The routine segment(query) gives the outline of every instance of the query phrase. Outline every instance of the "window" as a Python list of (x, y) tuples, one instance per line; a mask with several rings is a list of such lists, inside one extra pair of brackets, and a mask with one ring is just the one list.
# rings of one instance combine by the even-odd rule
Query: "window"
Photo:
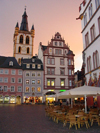
[(100, 16), (98, 19), (98, 26), (99, 28), (98, 27), (99, 31), (99, 35), (100, 33)]
[(15, 83), (15, 78), (11, 78), (11, 83)]
[(73, 81), (69, 80), (69, 86), (72, 86), (72, 82)]
[(11, 86), (11, 92), (14, 92), (15, 91), (15, 87), (13, 86)]
[(26, 44), (29, 44), (29, 37), (27, 35), (26, 40)]
[(62, 54), (62, 50), (60, 49), (55, 49), (55, 54), (60, 55)]
[(37, 80), (37, 84), (40, 84), (40, 80)]
[(71, 65), (71, 59), (69, 59), (69, 65)]
[(0, 82), (3, 82), (3, 78), (0, 77)]
[(7, 92), (7, 86), (4, 86), (4, 92)]
[(2, 86), (0, 86), (0, 92), (3, 91)]
[(32, 80), (32, 84), (35, 84), (35, 80)]
[(93, 53), (93, 59), (94, 69), (98, 67), (99, 65), (99, 58), (98, 51), (97, 51)]
[(26, 68), (30, 68), (30, 64), (26, 64)]
[(18, 86), (18, 92), (22, 92), (22, 87), (20, 86)]
[(71, 75), (71, 70), (69, 70), (69, 75)]
[(35, 64), (32, 64), (32, 68), (35, 68)]
[(59, 42), (59, 46), (62, 46), (62, 42)]
[(4, 82), (7, 83), (8, 82), (8, 78), (4, 78)]
[(55, 46), (57, 46), (57, 42), (55, 42)]
[(19, 57), (18, 59), (18, 63), (20, 64), (21, 63), (21, 59)]
[(53, 79), (47, 79), (47, 86), (54, 86), (55, 84), (55, 80)]
[(18, 53), (21, 53), (21, 47), (19, 45), (18, 49)]
[(13, 66), (13, 62), (11, 60), (9, 63), (9, 66)]
[(26, 72), (26, 77), (29, 77), (30, 75), (30, 73), (28, 72)]
[(87, 59), (87, 72), (90, 72), (91, 70), (91, 59), (90, 55)]
[(38, 69), (42, 68), (41, 67), (40, 63), (39, 65), (38, 63)]
[(95, 0), (96, 8), (97, 9), (98, 8), (100, 4), (100, 0)]
[(64, 68), (60, 68), (60, 74), (63, 75), (64, 75)]
[(0, 74), (3, 74), (3, 69), (0, 69)]
[(26, 92), (29, 92), (29, 87), (26, 87)]
[(85, 13), (84, 16), (84, 26), (86, 26), (87, 22), (87, 13)]
[(35, 92), (35, 87), (32, 87), (32, 92)]
[(22, 70), (18, 70), (18, 75), (22, 75)]
[(93, 25), (90, 30), (91, 36), (91, 43), (95, 38), (95, 26)]
[(16, 73), (16, 70), (12, 70), (11, 73), (13, 75), (17, 74)]
[(37, 76), (41, 76), (41, 73), (38, 73)]
[(8, 70), (5, 70), (5, 74), (8, 74)]
[(22, 78), (18, 78), (18, 83), (22, 83)]
[(47, 68), (47, 74), (52, 75), (56, 74), (55, 73), (55, 69), (53, 68)]
[(63, 79), (61, 79), (61, 86), (65, 86), (65, 80)]
[(54, 64), (54, 58), (51, 59), (51, 64)]
[(32, 73), (32, 77), (36, 76), (35, 75), (35, 73)]
[(19, 43), (21, 43), (22, 45), (23, 41), (23, 36), (21, 34)]
[(64, 59), (60, 59), (60, 65), (64, 65)]
[(37, 92), (41, 92), (41, 88), (39, 87), (37, 87)]
[(29, 80), (26, 80), (26, 84), (29, 84)]
[(50, 64), (50, 58), (48, 58), (47, 61), (48, 64)]
[(89, 36), (88, 31), (85, 36), (85, 40), (86, 48), (89, 44)]
[(28, 46), (27, 50), (27, 54), (29, 54), (29, 50), (30, 50)]
[(93, 11), (92, 6), (92, 2), (89, 7), (89, 18), (91, 18), (93, 13), (93, 12), (92, 9)]

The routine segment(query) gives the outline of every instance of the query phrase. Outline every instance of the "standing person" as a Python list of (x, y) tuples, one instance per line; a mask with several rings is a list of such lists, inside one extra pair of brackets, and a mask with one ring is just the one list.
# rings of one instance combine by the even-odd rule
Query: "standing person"
[(62, 104), (62, 100), (60, 100), (60, 107)]
[(48, 101), (48, 107), (49, 105), (49, 99)]

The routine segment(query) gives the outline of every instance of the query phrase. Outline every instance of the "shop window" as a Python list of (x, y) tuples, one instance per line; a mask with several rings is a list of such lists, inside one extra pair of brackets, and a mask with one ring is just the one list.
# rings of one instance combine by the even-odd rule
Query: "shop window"
[(65, 80), (63, 79), (61, 79), (61, 86), (64, 86), (65, 84)]
[(18, 92), (22, 92), (22, 87), (20, 86), (18, 86)]
[(26, 39), (26, 44), (29, 44), (29, 36), (27, 36)]
[(3, 69), (0, 69), (0, 74), (3, 74)]
[(23, 36), (21, 34), (19, 43), (23, 44)]
[(9, 103), (9, 96), (5, 96), (4, 101), (4, 103)]
[(37, 92), (41, 92), (41, 88), (39, 87), (37, 87)]
[(32, 80), (32, 84), (35, 84), (35, 80)]
[(26, 80), (26, 84), (29, 84), (29, 80)]
[(11, 92), (14, 92), (15, 91), (15, 87), (13, 86), (11, 86)]
[(15, 96), (11, 96), (10, 99), (10, 103), (15, 103)]
[(3, 98), (4, 97), (0, 96), (0, 103), (3, 103)]
[(29, 92), (29, 87), (26, 87), (26, 92)]

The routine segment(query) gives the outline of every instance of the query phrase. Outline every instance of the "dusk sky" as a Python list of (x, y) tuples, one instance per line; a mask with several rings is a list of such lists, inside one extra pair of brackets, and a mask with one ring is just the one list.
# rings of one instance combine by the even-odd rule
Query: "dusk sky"
[(80, 70), (82, 65), (82, 56), (83, 44), (81, 30), (81, 20), (76, 20), (76, 19), (79, 15), (79, 6), (82, 1), (83, 0), (0, 0), (0, 56), (13, 56), (13, 37), (16, 24), (18, 22), (20, 28), (20, 26), (22, 19), (22, 14), (23, 16), (25, 6), (26, 6), (26, 10), (28, 17), (28, 26), (30, 31), (33, 24), (34, 24), (35, 31), (34, 46), (34, 55), (38, 53), (38, 46), (41, 41), (43, 45), (47, 45), (49, 40), (50, 43), (52, 36), (54, 36), (56, 32), (59, 32), (64, 39), (67, 45), (68, 42), (68, 44), (75, 55), (75, 71)]

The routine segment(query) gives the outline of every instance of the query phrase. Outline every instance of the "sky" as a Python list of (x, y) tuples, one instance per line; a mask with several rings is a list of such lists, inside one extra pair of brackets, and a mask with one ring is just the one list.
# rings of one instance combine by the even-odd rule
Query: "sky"
[(22, 16), (24, 12), (25, 7), (26, 5), (26, 10), (28, 17), (28, 26), (30, 31), (33, 24), (34, 24), (35, 31), (34, 46), (33, 55), (38, 54), (38, 48), (40, 41), (44, 45), (48, 45), (48, 41), (50, 42), (52, 38), (52, 36), (54, 36), (56, 32), (59, 32), (64, 39), (66, 44), (68, 43), (68, 44), (75, 55), (74, 59), (75, 65), (75, 71), (80, 70), (81, 70), (82, 64), (82, 58), (83, 44), (81, 30), (82, 32), (81, 25), (81, 20), (76, 20), (76, 19), (79, 15), (79, 5), (81, 4), (82, 0), (0, 0), (0, 56), (13, 56), (13, 37), (16, 24), (18, 21), (20, 27), (21, 22), (22, 20)]

